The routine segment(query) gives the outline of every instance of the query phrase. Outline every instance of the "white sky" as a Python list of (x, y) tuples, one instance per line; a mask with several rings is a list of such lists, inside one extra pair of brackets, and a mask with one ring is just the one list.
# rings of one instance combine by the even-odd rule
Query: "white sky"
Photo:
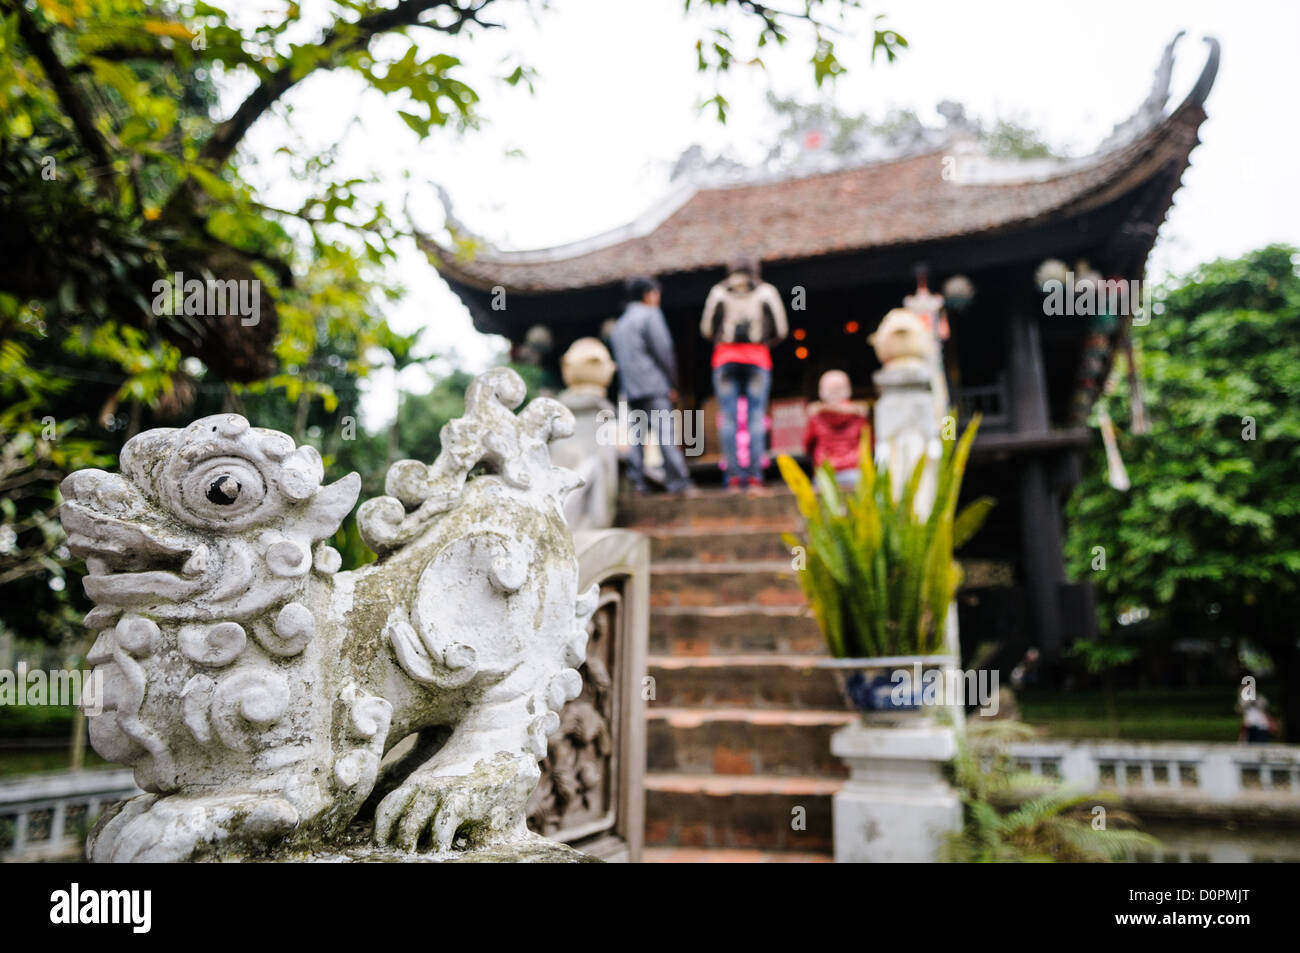
[[(933, 106), (946, 98), (962, 102), (971, 116), (1012, 118), (1041, 131), (1051, 143), (1074, 154), (1087, 153), (1146, 97), (1162, 48), (1180, 28), (1187, 31), (1177, 50), (1170, 105), (1184, 96), (1205, 62), (1204, 34), (1216, 35), (1224, 50), (1198, 147), (1150, 261), (1150, 277), (1188, 270), (1202, 260), (1240, 254), (1274, 240), (1300, 243), (1300, 133), (1295, 98), (1300, 92), (1300, 3), (1289, 1), (1092, 0), (1084, 5), (1033, 0), (914, 0), (876, 5), (851, 19), (837, 52), (851, 72), (819, 92), (813, 84), (806, 36), (763, 52), (767, 70), (741, 67), (723, 82), (733, 110), (725, 127), (698, 104), (713, 93), (714, 80), (695, 71), (694, 41), (713, 22), (748, 24), (735, 10), (686, 17), (680, 0), (555, 0), (536, 16), (516, 0), (500, 0), (487, 16), (509, 27), (455, 40), (416, 30), (422, 44), (459, 55), (470, 68), (463, 76), (481, 93), (485, 127), (462, 136), (442, 130), (420, 143), (395, 114), (406, 104), (364, 90), (361, 79), (345, 72), (312, 76), (285, 97), (292, 109), (263, 117), (245, 142), (246, 174), (271, 204), (289, 206), (303, 197), (275, 150), (294, 135), (319, 148), (339, 143), (339, 170), (377, 176), (389, 208), (399, 211), (406, 196), (420, 226), (435, 232), (442, 215), (431, 181), (446, 186), (464, 223), (504, 248), (531, 248), (563, 243), (627, 222), (663, 196), (674, 159), (693, 142), (746, 159), (761, 153), (773, 137), (765, 91), (807, 100), (832, 97), (842, 110), (881, 117), (892, 107), (913, 107), (925, 122), (939, 122)], [(394, 273), (410, 294), (389, 316), (398, 331), (427, 327), (425, 347), (472, 371), (482, 368), (501, 350), (501, 340), (474, 332), (468, 313), (414, 247), (405, 249)], [(870, 17), (879, 13), (912, 44), (895, 63), (869, 65)], [(396, 410), (396, 375), (381, 372), (372, 379), (365, 407), (368, 426), (380, 426)], [(492, 81), (521, 58), (540, 72), (535, 95)], [(412, 370), (400, 382), (408, 390), (427, 390), (428, 376)], [(222, 103), (230, 110), (245, 87), (233, 83)], [(266, 0), (248, 0), (243, 13), (255, 20)]]

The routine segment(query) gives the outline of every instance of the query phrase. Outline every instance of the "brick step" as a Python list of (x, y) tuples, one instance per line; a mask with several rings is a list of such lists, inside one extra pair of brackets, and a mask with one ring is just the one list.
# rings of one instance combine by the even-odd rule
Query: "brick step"
[(834, 863), (833, 853), (827, 852), (772, 851), (716, 848), (655, 847), (642, 849), (642, 863), (725, 863), (729, 864), (768, 863)]
[(664, 494), (625, 496), (619, 499), (619, 526), (641, 529), (669, 526), (684, 526), (700, 528), (733, 527), (743, 525), (758, 528), (769, 526), (786, 526), (798, 519), (798, 511), (793, 495), (783, 486), (769, 486), (755, 493), (730, 494), (719, 490), (705, 491), (693, 498)]
[[(652, 847), (796, 851), (808, 853), (832, 851), (831, 799), (842, 783), (838, 780), (812, 777), (739, 776), (703, 776), (651, 772), (646, 775), (646, 845)], [(800, 817), (802, 830), (793, 828)]]
[(654, 695), (648, 707), (722, 707), (764, 709), (840, 710), (847, 707), (834, 672), (817, 664), (819, 657), (810, 655), (757, 654), (726, 656), (651, 656), (648, 660), (649, 673), (654, 679)]
[(648, 714), (648, 771), (683, 774), (809, 776), (833, 778), (848, 776), (845, 764), (830, 753), (830, 737), (836, 731), (855, 720), (856, 715), (847, 711), (664, 708), (652, 708)]
[(710, 606), (755, 603), (762, 605), (802, 606), (805, 600), (794, 571), (789, 561), (766, 561), (734, 563), (724, 565), (691, 561), (687, 562), (663, 562), (652, 565), (650, 603), (652, 608), (672, 606)]
[(649, 651), (653, 654), (692, 656), (770, 653), (825, 655), (825, 642), (815, 620), (803, 606), (765, 606), (754, 603), (734, 606), (666, 607), (653, 609), (650, 614)]
[(651, 540), (651, 556), (653, 562), (676, 561), (697, 561), (707, 563), (727, 563), (765, 561), (790, 561), (792, 557), (789, 549), (781, 538), (781, 532), (795, 532), (798, 524), (792, 520), (785, 524), (775, 523), (770, 527), (755, 528), (747, 526), (700, 529), (689, 527), (652, 527), (645, 531)]

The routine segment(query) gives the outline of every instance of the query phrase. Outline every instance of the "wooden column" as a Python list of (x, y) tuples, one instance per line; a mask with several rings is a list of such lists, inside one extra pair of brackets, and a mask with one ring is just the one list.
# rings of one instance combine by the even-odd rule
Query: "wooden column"
[(1058, 658), (1062, 647), (1065, 629), (1060, 600), (1059, 586), (1064, 582), (1063, 559), (1063, 538), (1059, 503), (1049, 481), (1046, 462), (1042, 457), (1026, 458), (1020, 473), (1020, 510), (1022, 563), (1039, 647), (1046, 661)]
[(1029, 304), (1018, 304), (1011, 316), (1009, 332), (1008, 362), (1010, 401), (1009, 415), (1013, 429), (1021, 433), (1040, 433), (1048, 430), (1050, 426), (1046, 381), (1037, 315), (1028, 310)]
[[(1063, 537), (1059, 500), (1052, 481), (1048, 458), (1035, 454), (1023, 457), (1019, 467), (1019, 495), (1022, 564), (1037, 644), (1046, 662), (1058, 658), (1063, 644), (1065, 627), (1061, 609), (1059, 587), (1064, 582)], [(1041, 434), (1051, 429), (1045, 373), (1037, 315), (1023, 304), (1014, 310), (1010, 324), (1009, 356), (1010, 416), (1014, 430), (1021, 434)]]

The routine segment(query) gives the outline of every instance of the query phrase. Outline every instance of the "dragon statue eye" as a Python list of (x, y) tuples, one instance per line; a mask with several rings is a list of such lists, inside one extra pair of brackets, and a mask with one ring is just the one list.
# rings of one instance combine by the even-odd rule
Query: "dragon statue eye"
[(228, 474), (222, 474), (213, 481), (207, 490), (206, 497), (213, 504), (227, 506), (236, 502), (242, 487), (238, 480)]
[(234, 530), (250, 525), (265, 516), (264, 506), (271, 504), (266, 480), (255, 461), (231, 454), (222, 455), (192, 463), (178, 460), (179, 479), (174, 483), (165, 483), (160, 492), (172, 503), (173, 513), (183, 521), (196, 526)]

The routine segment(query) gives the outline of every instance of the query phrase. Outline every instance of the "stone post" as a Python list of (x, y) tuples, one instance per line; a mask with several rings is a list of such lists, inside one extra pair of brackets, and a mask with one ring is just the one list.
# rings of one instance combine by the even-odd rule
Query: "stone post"
[(616, 418), (616, 409), (606, 396), (607, 389), (615, 371), (615, 365), (605, 346), (596, 338), (581, 338), (574, 342), (562, 358), (561, 367), (566, 388), (557, 397), (572, 413), (575, 420), (574, 435), (553, 442), (550, 449), (552, 462), (576, 472), (584, 483), (570, 494), (564, 505), (566, 521), (573, 532), (609, 528), (614, 522), (618, 484), (618, 450), (616, 440), (605, 439), (604, 434), (612, 429), (607, 423)]
[(840, 863), (934, 862), (946, 832), (961, 829), (961, 803), (943, 775), (943, 767), (956, 753), (956, 734), (953, 726), (939, 725), (925, 717), (910, 724), (901, 721), (890, 725), (859, 723), (842, 728), (831, 737), (831, 752), (848, 763), (851, 774), (844, 788), (833, 797), (834, 859)]
[[(905, 713), (860, 721), (840, 729), (832, 736), (831, 751), (850, 766), (850, 778), (833, 799), (834, 854), (836, 862), (930, 862), (936, 860), (945, 835), (961, 828), (961, 803), (942, 772), (954, 755), (962, 707), (955, 705), (951, 724), (941, 724), (926, 714)], [(896, 494), (923, 454), (931, 459), (916, 498), (918, 513), (929, 513), (936, 492), (940, 421), (935, 409), (930, 362), (932, 340), (915, 314), (898, 308), (888, 314), (871, 340), (884, 367), (873, 378), (880, 392), (874, 415), (877, 465), (888, 464)], [(950, 612), (946, 624), (946, 650), (954, 659), (960, 658), (955, 610)]]
[(888, 465), (894, 494), (899, 494), (921, 455), (928, 455), (931, 461), (916, 497), (917, 513), (929, 513), (936, 491), (935, 461), (938, 455), (938, 426), (934, 410), (930, 371), (925, 367), (913, 363), (884, 367), (872, 377), (880, 393), (874, 412), (875, 455), (877, 467)]

